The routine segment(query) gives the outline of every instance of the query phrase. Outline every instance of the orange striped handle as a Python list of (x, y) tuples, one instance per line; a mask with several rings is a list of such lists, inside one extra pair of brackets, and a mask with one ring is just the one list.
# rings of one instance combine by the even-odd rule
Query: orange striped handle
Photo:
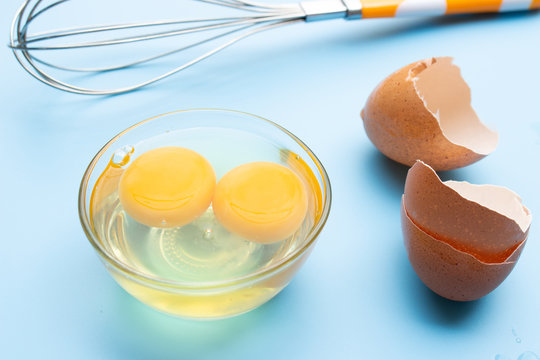
[(362, 18), (368, 18), (391, 17), (410, 15), (435, 15), (458, 14), (489, 12), (501, 12), (540, 9), (540, 0), (359, 0), (362, 6)]

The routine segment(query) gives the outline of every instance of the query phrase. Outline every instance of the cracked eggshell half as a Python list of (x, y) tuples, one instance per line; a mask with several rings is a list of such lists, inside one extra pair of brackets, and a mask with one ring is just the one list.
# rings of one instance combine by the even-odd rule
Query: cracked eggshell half
[(448, 170), (463, 167), (481, 159), (493, 151), (498, 143), (498, 134), (481, 123), (471, 105), (470, 89), (460, 75), (460, 69), (452, 63), (452, 57), (439, 57), (419, 61), (406, 66), (392, 74), (380, 83), (370, 95), (361, 114), (367, 135), (374, 145), (384, 154), (395, 161), (410, 166), (418, 159), (430, 164), (435, 170)]
[(483, 297), (500, 285), (512, 270), (520, 255), (526, 241), (532, 217), (530, 212), (521, 202), (519, 196), (506, 188), (492, 185), (475, 185), (464, 182), (449, 181), (441, 182), (434, 170), (419, 160), (409, 171), (407, 176), (401, 211), (402, 227), (405, 245), (411, 263), (415, 271), (424, 284), (436, 293), (451, 300), (468, 301)]

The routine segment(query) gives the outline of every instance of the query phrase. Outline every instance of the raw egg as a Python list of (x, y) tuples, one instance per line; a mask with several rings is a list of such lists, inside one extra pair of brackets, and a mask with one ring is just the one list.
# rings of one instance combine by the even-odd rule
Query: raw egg
[(121, 176), (118, 188), (120, 201), (125, 211), (138, 222), (150, 226), (163, 228), (181, 226), (189, 223), (204, 213), (210, 205), (215, 189), (216, 179), (214, 171), (211, 165), (203, 156), (192, 150), (185, 148), (172, 146), (157, 148), (143, 153), (132, 162)]
[(451, 300), (466, 301), (478, 299), (493, 291), (510, 273), (517, 261), (525, 244), (532, 218), (530, 211), (523, 205), (518, 195), (506, 188), (492, 185), (476, 185), (465, 182), (450, 181), (442, 182), (432, 168), (421, 161), (417, 161), (408, 173), (401, 207), (403, 236), (409, 259), (415, 271), (424, 284), (436, 293)]
[(439, 57), (419, 61), (404, 67), (383, 80), (370, 95), (361, 114), (368, 137), (379, 150), (388, 157), (400, 163), (410, 166), (418, 159), (430, 164), (435, 170), (448, 170), (466, 166), (479, 160), (493, 151), (498, 143), (498, 134), (481, 123), (471, 105), (470, 89), (460, 75), (460, 69), (452, 63), (452, 59), (448, 57)]
[(307, 192), (304, 183), (291, 169), (276, 163), (260, 161), (243, 164), (234, 168), (224, 175), (217, 184), (213, 202), (213, 210), (217, 219), (229, 231), (252, 241), (262, 243), (270, 243), (282, 240), (292, 235), (301, 225), (306, 215), (308, 206)]

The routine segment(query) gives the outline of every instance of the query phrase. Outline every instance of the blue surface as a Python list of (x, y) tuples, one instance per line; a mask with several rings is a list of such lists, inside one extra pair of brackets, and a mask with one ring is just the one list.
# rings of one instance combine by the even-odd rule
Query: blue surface
[[(488, 359), (507, 360), (540, 359), (540, 234), (535, 217), (526, 247), (517, 266), (503, 284), (487, 297), (472, 303), (456, 303), (439, 298), (424, 287), (409, 265), (402, 242), (399, 218), (400, 197), (407, 169), (379, 155), (365, 135), (359, 113), (368, 95), (381, 78), (409, 63), (429, 56), (454, 56), (472, 90), (473, 106), (484, 123), (501, 133), (497, 151), (470, 167), (442, 174), (443, 178), (504, 185), (518, 193), (535, 216), (540, 216), (539, 174), (540, 132), (540, 14), (517, 13), (512, 15), (431, 19), (336, 21), (294, 25), (257, 35), (227, 50), (199, 66), (145, 90), (113, 97), (89, 97), (64, 93), (38, 83), (21, 69), (7, 47), (0, 48), (0, 133), (2, 256), (0, 263), (0, 354), (1, 359), (294, 359)], [(236, 318), (212, 322), (194, 322), (169, 317), (144, 306), (122, 290), (104, 269), (83, 233), (77, 216), (77, 195), (80, 179), (93, 154), (112, 136), (128, 126), (149, 117), (174, 110), (204, 107), (228, 108), (250, 112), (278, 122), (305, 141), (320, 158), (330, 175), (334, 194), (332, 213), (313, 253), (292, 283), (278, 297), (256, 310)], [(2, 0), (0, 26), (5, 35), (20, 1)]]

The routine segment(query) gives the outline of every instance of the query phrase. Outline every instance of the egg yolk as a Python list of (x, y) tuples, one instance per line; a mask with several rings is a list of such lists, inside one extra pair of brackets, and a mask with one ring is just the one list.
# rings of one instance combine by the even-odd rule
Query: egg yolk
[(161, 147), (143, 153), (132, 162), (121, 176), (118, 189), (120, 201), (125, 211), (138, 222), (149, 226), (166, 228), (180, 226), (190, 223), (204, 213), (210, 204), (214, 193), (216, 180), (214, 171), (210, 163), (204, 157), (192, 150), (180, 147)]
[(213, 201), (213, 210), (218, 221), (229, 231), (252, 241), (262, 243), (270, 243), (282, 240), (292, 235), (300, 226), (306, 215), (308, 206), (307, 191), (301, 179), (290, 169), (280, 164), (268, 162), (253, 162), (238, 166), (230, 171), (221, 178), (217, 185)]

